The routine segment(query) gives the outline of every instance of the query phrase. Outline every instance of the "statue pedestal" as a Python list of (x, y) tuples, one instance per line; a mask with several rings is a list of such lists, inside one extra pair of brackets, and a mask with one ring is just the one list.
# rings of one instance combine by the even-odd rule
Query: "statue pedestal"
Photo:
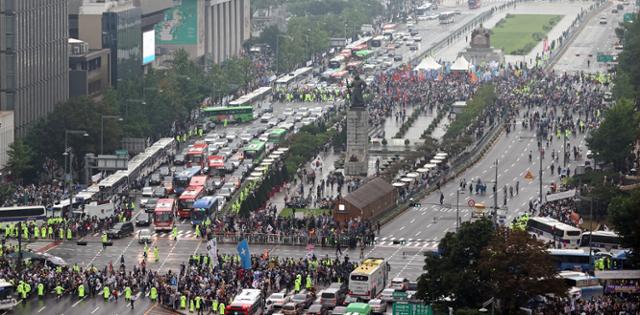
[(369, 117), (367, 109), (364, 107), (352, 107), (347, 113), (347, 144), (345, 159), (345, 176), (367, 176), (368, 170), (368, 143), (369, 145), (368, 136), (369, 130), (368, 121)]
[(466, 49), (458, 55), (464, 56), (469, 62), (475, 65), (479, 65), (484, 63), (488, 63), (492, 61), (497, 62), (501, 64), (504, 63), (504, 56), (501, 51), (502, 50), (491, 48), (487, 48), (471, 47)]

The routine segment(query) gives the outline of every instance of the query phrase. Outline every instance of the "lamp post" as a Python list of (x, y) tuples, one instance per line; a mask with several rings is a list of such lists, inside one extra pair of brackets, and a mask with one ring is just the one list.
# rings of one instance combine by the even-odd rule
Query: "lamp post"
[(107, 119), (116, 119), (119, 121), (123, 121), (123, 120), (120, 116), (114, 115), (101, 115), (101, 128), (100, 147), (100, 153), (101, 155), (105, 153), (103, 152), (104, 146), (104, 120)]
[[(90, 135), (84, 130), (73, 130), (65, 129), (65, 133), (64, 152), (63, 154), (65, 157), (64, 183), (63, 190), (69, 183), (69, 186), (72, 181), (71, 151), (68, 145), (68, 137), (71, 133), (71, 135), (82, 135), (83, 137), (87, 137)], [(68, 188), (69, 194), (69, 203), (70, 209), (72, 206), (72, 192), (71, 187)]]

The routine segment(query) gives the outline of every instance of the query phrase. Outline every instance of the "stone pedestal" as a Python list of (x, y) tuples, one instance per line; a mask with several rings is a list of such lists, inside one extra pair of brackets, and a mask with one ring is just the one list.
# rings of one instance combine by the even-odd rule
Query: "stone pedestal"
[(504, 57), (500, 49), (489, 48), (469, 47), (459, 54), (465, 57), (469, 62), (475, 65), (479, 65), (485, 63), (489, 64), (492, 60), (500, 64), (504, 63)]
[(368, 123), (368, 110), (364, 107), (352, 107), (347, 113), (347, 144), (345, 160), (345, 175), (350, 176), (367, 176), (368, 166), (368, 132), (369, 128)]

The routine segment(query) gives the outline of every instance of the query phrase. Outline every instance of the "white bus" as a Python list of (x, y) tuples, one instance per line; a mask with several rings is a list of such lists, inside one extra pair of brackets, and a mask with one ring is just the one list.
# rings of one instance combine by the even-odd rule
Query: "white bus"
[(14, 308), (18, 303), (16, 297), (15, 286), (8, 282), (3, 279), (0, 279), (0, 310), (10, 310)]
[(441, 24), (449, 24), (454, 23), (454, 17), (455, 13), (453, 12), (442, 12), (438, 17), (440, 25)]
[(554, 243), (560, 246), (560, 248), (578, 248), (579, 244), (581, 231), (579, 228), (571, 226), (549, 217), (532, 217), (527, 222), (527, 231), (536, 238), (547, 242)]
[(604, 249), (607, 251), (613, 250), (622, 249), (622, 238), (616, 233), (612, 231), (594, 231), (592, 232), (588, 231), (581, 234), (579, 246), (583, 248), (588, 248), (588, 247)]
[(388, 275), (390, 267), (384, 258), (368, 258), (363, 261), (361, 265), (351, 272), (349, 280), (348, 293), (351, 298), (358, 298), (362, 300), (368, 300), (373, 298), (386, 287), (388, 279)]
[(234, 315), (259, 315), (263, 314), (264, 307), (263, 302), (262, 293), (260, 289), (243, 289), (234, 299), (231, 304), (226, 306), (226, 310), (225, 314)]

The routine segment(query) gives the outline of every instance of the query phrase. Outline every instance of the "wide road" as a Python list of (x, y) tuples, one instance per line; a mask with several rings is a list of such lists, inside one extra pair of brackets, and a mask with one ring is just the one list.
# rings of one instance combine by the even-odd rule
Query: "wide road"
[[(591, 19), (585, 26), (555, 65), (554, 70), (560, 73), (574, 73), (580, 71), (591, 73), (600, 72), (606, 72), (608, 67), (611, 66), (607, 63), (597, 62), (596, 58), (598, 53), (611, 54), (617, 54), (622, 51), (616, 48), (618, 40), (615, 34), (615, 29), (623, 19), (623, 13), (633, 12), (633, 5), (626, 5), (623, 10), (616, 10), (617, 4), (622, 2), (615, 1), (614, 4), (610, 5), (600, 14)], [(611, 12), (615, 9), (617, 13)]]

